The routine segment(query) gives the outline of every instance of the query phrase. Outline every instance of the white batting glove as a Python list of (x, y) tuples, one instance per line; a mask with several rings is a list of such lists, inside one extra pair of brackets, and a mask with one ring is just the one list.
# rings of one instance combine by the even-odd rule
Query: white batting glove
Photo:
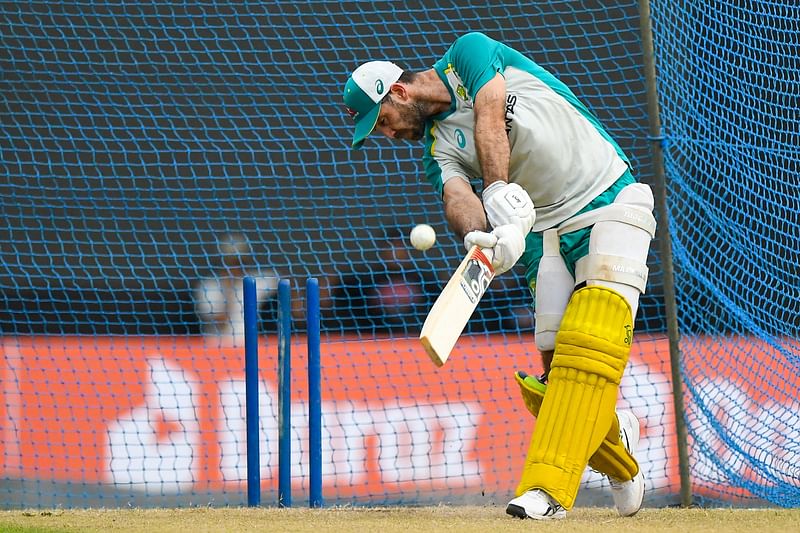
[(497, 242), (497, 238), (494, 234), (481, 231), (471, 231), (464, 236), (464, 246), (468, 252), (473, 246), (478, 246), (487, 258), (491, 261), (494, 255), (493, 249)]
[(497, 276), (511, 269), (521, 257), (525, 249), (525, 238), (517, 226), (513, 224), (508, 224), (496, 228), (490, 233), (479, 231), (469, 232), (464, 239), (465, 248), (469, 250), (474, 245), (478, 245), (490, 260)]
[(534, 205), (528, 193), (522, 187), (515, 183), (507, 183), (498, 181), (491, 184), (483, 191), (482, 199), (488, 220), (492, 227), (497, 228), (509, 224), (513, 224), (519, 228), (523, 236), (530, 232), (535, 221), (535, 214)]

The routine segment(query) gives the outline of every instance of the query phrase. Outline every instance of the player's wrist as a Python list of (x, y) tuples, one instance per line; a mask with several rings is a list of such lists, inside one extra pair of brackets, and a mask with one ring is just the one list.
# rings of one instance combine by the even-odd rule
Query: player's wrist
[(491, 183), (484, 188), (482, 195), (484, 202), (509, 185), (507, 182), (502, 180), (498, 180)]

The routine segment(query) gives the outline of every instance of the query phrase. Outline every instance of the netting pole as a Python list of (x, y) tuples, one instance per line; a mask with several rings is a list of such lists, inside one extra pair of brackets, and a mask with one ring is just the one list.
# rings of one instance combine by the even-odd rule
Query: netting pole
[(243, 296), (245, 331), (245, 376), (246, 430), (247, 498), (247, 505), (251, 507), (260, 505), (261, 496), (259, 428), (258, 365), (258, 334), (256, 282), (254, 278), (248, 276), (243, 279)]
[(680, 337), (677, 319), (677, 306), (675, 297), (673, 260), (668, 220), (666, 179), (662, 146), (663, 139), (661, 131), (654, 48), (649, 0), (639, 0), (640, 22), (645, 79), (647, 91), (647, 105), (649, 121), (649, 140), (651, 141), (655, 182), (655, 208), (663, 228), (660, 239), (660, 250), (663, 275), (665, 306), (669, 345), (671, 373), (680, 480), (680, 490), (681, 506), (688, 507), (692, 505), (692, 496), (689, 469), (686, 422), (684, 416), (683, 388), (680, 370), (680, 352), (679, 345)]

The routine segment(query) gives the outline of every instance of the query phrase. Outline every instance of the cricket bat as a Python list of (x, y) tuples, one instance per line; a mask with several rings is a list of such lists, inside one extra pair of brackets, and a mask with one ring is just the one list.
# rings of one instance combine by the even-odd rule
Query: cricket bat
[(431, 360), (439, 367), (444, 365), (463, 330), (495, 275), (495, 273), (490, 261), (478, 246), (472, 246), (435, 302), (427, 316), (420, 334), (420, 340)]

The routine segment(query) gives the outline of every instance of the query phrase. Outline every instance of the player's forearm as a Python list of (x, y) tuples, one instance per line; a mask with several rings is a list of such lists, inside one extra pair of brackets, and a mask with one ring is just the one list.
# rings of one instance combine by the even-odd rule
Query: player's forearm
[(445, 185), (444, 198), (444, 204), (445, 216), (451, 228), (461, 241), (468, 232), (476, 230), (487, 231), (487, 222), (482, 203), (467, 183), (461, 180), (452, 180)]

